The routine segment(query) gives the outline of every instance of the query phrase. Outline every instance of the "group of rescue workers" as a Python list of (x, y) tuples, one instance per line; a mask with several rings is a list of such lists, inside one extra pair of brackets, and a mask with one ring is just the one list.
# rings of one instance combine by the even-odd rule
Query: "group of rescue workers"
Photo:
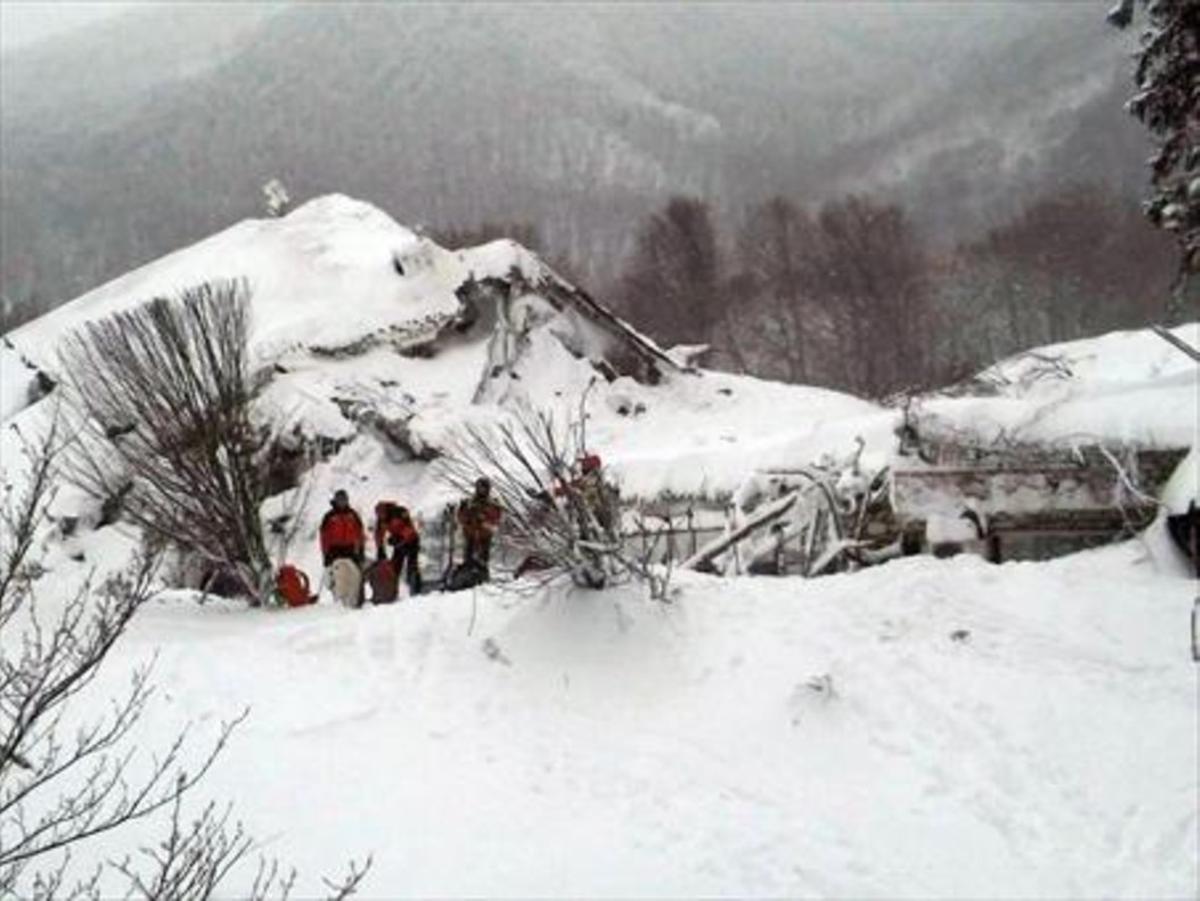
[[(366, 599), (366, 589), (370, 587), (370, 600), (378, 604), (396, 600), (401, 582), (406, 585), (410, 596), (420, 594), (424, 587), (420, 566), (420, 533), (408, 508), (391, 500), (376, 503), (373, 532), (375, 560), (367, 561), (367, 530), (360, 514), (351, 506), (347, 490), (337, 489), (320, 524), (319, 539), (326, 579), (336, 599), (350, 606), (360, 606)], [(453, 517), (463, 542), (462, 562), (455, 563), (452, 540), (450, 565), (440, 580), (443, 590), (460, 590), (490, 580), (490, 562), (493, 539), (502, 521), (502, 508), (493, 498), (491, 481), (484, 476), (475, 480), (472, 493), (457, 504)], [(598, 455), (588, 454), (580, 458), (570, 484), (593, 515), (582, 518), (594, 521), (607, 531), (613, 523)], [(289, 607), (314, 602), (317, 596), (310, 594), (306, 575), (287, 564), (277, 572), (277, 594)], [(534, 556), (523, 561), (514, 574), (518, 578), (528, 570), (543, 568), (547, 564)], [(560, 484), (554, 494), (564, 493)], [(549, 495), (544, 501), (554, 504)]]
[[(390, 562), (396, 580), (404, 576), (411, 593), (420, 593), (422, 583), (419, 568), (420, 538), (407, 507), (388, 501), (380, 501), (375, 508), (374, 542), (377, 562)], [(366, 565), (366, 531), (359, 513), (350, 506), (348, 493), (340, 488), (333, 496), (330, 509), (323, 518), (318, 531), (324, 566), (327, 570), (339, 559), (350, 560), (361, 569)]]
[[(322, 519), (318, 532), (324, 568), (331, 574), (339, 560), (349, 561), (358, 570), (360, 581), (358, 601), (362, 600), (362, 582), (370, 584), (374, 600), (394, 600), (398, 584), (402, 579), (410, 595), (420, 594), (424, 586), (420, 566), (420, 534), (408, 508), (394, 501), (381, 501), (376, 504), (373, 533), (375, 556), (374, 563), (367, 563), (367, 531), (361, 515), (351, 506), (348, 494), (343, 488), (334, 493), (330, 507)], [(456, 520), (464, 541), (464, 558), (454, 572), (469, 570), (473, 575), (475, 584), (488, 580), (492, 540), (501, 519), (501, 509), (491, 496), (491, 483), (486, 477), (475, 481), (473, 494), (457, 505)], [(338, 594), (337, 580), (331, 576), (329, 580)]]

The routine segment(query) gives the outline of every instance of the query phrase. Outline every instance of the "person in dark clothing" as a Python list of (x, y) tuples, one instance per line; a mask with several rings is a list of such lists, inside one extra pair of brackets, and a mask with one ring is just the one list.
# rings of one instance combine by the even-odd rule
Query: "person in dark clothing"
[(420, 594), (422, 587), (422, 580), (419, 568), (420, 541), (419, 534), (407, 508), (395, 503), (384, 501), (376, 505), (375, 539), (377, 560), (384, 560), (387, 555), (387, 548), (391, 547), (391, 559), (397, 578), (404, 577), (411, 594)]
[(475, 483), (475, 489), (472, 497), (461, 502), (457, 511), (457, 520), (462, 530), (465, 548), (464, 563), (476, 565), (481, 568), (487, 579), (492, 540), (501, 518), (501, 508), (491, 499), (491, 484), (488, 478), (478, 478)]
[(327, 569), (336, 559), (350, 559), (361, 568), (364, 561), (365, 541), (365, 531), (359, 514), (350, 506), (347, 491), (340, 489), (335, 493), (331, 502), (331, 508), (322, 519), (319, 532), (320, 542), (324, 564)]

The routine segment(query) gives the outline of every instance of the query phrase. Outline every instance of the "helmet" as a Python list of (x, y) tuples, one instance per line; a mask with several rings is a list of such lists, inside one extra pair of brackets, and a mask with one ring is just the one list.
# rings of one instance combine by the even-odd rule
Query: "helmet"
[(342, 504), (349, 504), (349, 497), (347, 491), (344, 489), (337, 489), (334, 494), (332, 500), (335, 505)]
[(491, 487), (491, 480), (486, 477), (480, 477), (475, 480), (474, 486), (477, 493), (485, 493), (490, 491)]
[(595, 454), (585, 454), (579, 458), (580, 469), (582, 473), (588, 473), (600, 469), (602, 464), (600, 456)]

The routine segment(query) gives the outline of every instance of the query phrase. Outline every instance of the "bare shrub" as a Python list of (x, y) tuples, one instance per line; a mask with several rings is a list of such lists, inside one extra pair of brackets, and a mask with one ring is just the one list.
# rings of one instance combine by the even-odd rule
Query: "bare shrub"
[(122, 496), (124, 513), (151, 537), (197, 555), (239, 580), (251, 599), (263, 598), (271, 569), (259, 513), (267, 479), (257, 461), (264, 437), (252, 424), (250, 410), (252, 396), (247, 349), (249, 290), (243, 282), (206, 283), (186, 290), (177, 298), (158, 298), (123, 313), (88, 324), (68, 339), (60, 356), (71, 406), (78, 416), (82, 439), (68, 456), (68, 476), (91, 495), (104, 501)]
[(126, 738), (141, 717), (151, 693), (146, 666), (135, 671), (127, 693), (112, 703), (108, 713), (78, 727), (69, 738), (61, 727), (69, 702), (92, 682), (99, 666), (150, 593), (155, 560), (142, 557), (129, 573), (111, 578), (95, 588), (88, 581), (65, 601), (60, 612), (46, 620), (35, 600), (34, 585), (42, 567), (31, 555), (53, 488), (54, 465), (61, 451), (57, 428), (50, 428), (42, 439), (25, 447), (29, 466), (23, 489), (7, 484), (0, 519), (3, 523), (3, 551), (0, 572), (0, 628), (21, 640), (6, 642), (0, 662), (0, 895), (14, 894), (29, 863), (57, 855), (58, 865), (38, 874), (39, 893), (52, 896), (60, 886), (71, 846), (146, 816), (175, 801), (202, 777), (225, 743), (234, 724), (228, 724), (199, 768), (187, 774), (178, 767), (184, 737), (181, 733), (145, 773), (135, 776)]
[[(101, 866), (80, 878), (71, 871), (71, 853), (89, 842), (168, 808), (172, 813), (168, 834), (156, 847), (143, 849), (140, 867), (128, 858), (111, 866), (129, 882), (126, 896), (159, 900), (212, 898), (232, 868), (255, 847), (239, 823), (231, 826), (229, 809), (219, 815), (211, 804), (186, 826), (181, 815), (184, 797), (204, 778), (246, 713), (222, 725), (212, 746), (190, 770), (181, 764), (189, 730), (182, 730), (147, 762), (138, 752), (131, 735), (142, 720), (153, 693), (150, 664), (135, 668), (127, 691), (96, 714), (72, 720), (79, 699), (140, 608), (154, 595), (155, 558), (140, 556), (129, 570), (95, 585), (88, 579), (56, 608), (39, 601), (35, 587), (46, 571), (33, 552), (55, 489), (55, 470), (64, 449), (56, 423), (38, 440), (25, 442), (26, 468), (18, 479), (6, 470), (0, 514), (0, 625), (6, 639), (0, 646), (0, 897), (14, 897), (24, 890), (36, 898), (100, 898)], [(294, 876), (283, 874), (277, 862), (263, 860), (248, 898), (287, 897)], [(327, 883), (332, 898), (345, 899), (357, 889), (371, 863), (352, 865), (341, 883)]]
[(636, 558), (625, 551), (621, 535), (619, 498), (615, 487), (603, 477), (602, 469), (583, 476), (578, 463), (588, 455), (582, 415), (578, 423), (559, 424), (551, 414), (524, 408), (508, 419), (489, 426), (468, 425), (462, 429), (447, 456), (437, 462), (442, 479), (466, 495), (480, 476), (491, 480), (493, 497), (502, 508), (504, 540), (533, 564), (531, 585), (540, 585), (560, 577), (569, 577), (580, 587), (599, 588), (630, 577), (648, 583), (653, 597), (665, 598), (668, 575), (650, 566), (648, 557)]

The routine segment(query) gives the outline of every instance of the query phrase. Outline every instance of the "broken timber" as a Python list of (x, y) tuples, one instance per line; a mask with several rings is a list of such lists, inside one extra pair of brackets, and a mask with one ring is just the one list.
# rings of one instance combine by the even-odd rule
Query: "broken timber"
[(794, 491), (770, 503), (750, 517), (739, 527), (711, 541), (681, 564), (681, 569), (703, 569), (719, 556), (753, 533), (777, 521), (794, 507), (800, 495), (799, 491)]

